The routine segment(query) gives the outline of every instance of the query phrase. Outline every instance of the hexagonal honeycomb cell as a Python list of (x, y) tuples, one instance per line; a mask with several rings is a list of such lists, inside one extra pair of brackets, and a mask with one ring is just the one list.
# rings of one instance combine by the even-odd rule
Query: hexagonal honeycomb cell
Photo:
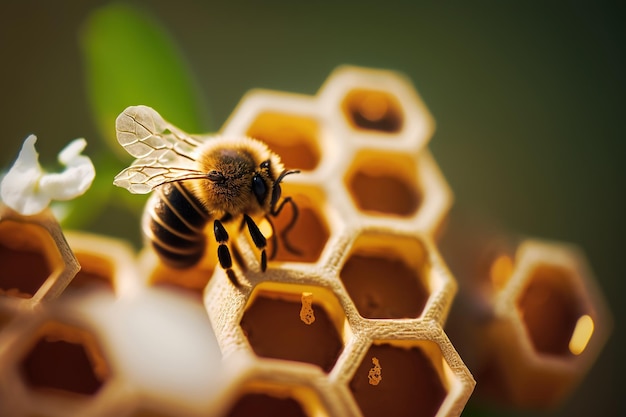
[[(293, 186), (286, 183), (283, 188), (283, 194), (292, 198), (298, 207), (298, 215), (297, 220), (288, 234), (284, 236), (284, 231), (292, 220), (294, 214), (291, 205), (286, 205), (279, 216), (273, 220), (277, 234), (280, 238), (277, 249), (275, 261), (317, 262), (331, 234), (324, 210), (326, 197), (320, 188), (308, 186)], [(285, 238), (292, 249), (288, 248)]]
[(13, 299), (23, 299), (25, 304), (34, 306), (44, 299), (50, 299), (56, 297), (66, 286), (79, 268), (77, 261), (69, 249), (57, 223), (53, 216), (46, 211), (36, 216), (24, 217), (3, 206), (0, 206), (0, 263), (3, 267), (0, 273), (0, 294)]
[[(252, 349), (258, 356), (293, 361), (310, 363), (318, 366), (326, 372), (331, 370), (350, 335), (343, 310), (334, 294), (325, 288), (302, 285), (275, 283), (261, 283), (253, 291), (240, 323), (244, 333)], [(303, 294), (310, 294), (313, 319), (308, 320), (302, 317), (303, 301)]]
[(582, 295), (577, 292), (572, 272), (563, 268), (546, 265), (539, 265), (530, 275), (527, 286), (517, 301), (517, 307), (534, 348), (541, 354), (567, 356), (575, 354), (570, 347), (577, 324), (586, 313)]
[(105, 360), (100, 346), (92, 335), (81, 329), (56, 322), (48, 322), (39, 330), (39, 336), (32, 347), (21, 360), (19, 367), (25, 383), (29, 388), (70, 394), (85, 395), (89, 396), (94, 395), (99, 391), (109, 376), (110, 370)]
[(412, 159), (402, 154), (371, 152), (364, 151), (356, 155), (345, 178), (346, 186), (356, 205), (360, 211), (376, 215), (410, 217), (416, 213), (420, 205), (422, 198), (415, 164)]
[[(453, 327), (465, 329), (451, 332), (459, 343), (461, 352), (469, 361), (480, 382), (478, 394), (484, 398), (516, 406), (543, 408), (558, 405), (575, 386), (594, 360), (606, 340), (610, 326), (610, 318), (603, 300), (585, 263), (585, 257), (577, 248), (564, 243), (532, 239), (516, 240), (496, 237), (483, 244), (488, 256), (479, 265), (480, 277), (464, 277), (465, 285), (472, 284), (471, 291), (466, 292), (462, 303), (466, 308), (454, 313)], [(492, 320), (485, 321), (484, 316), (493, 316)]]
[(318, 140), (320, 133), (319, 123), (314, 117), (273, 111), (266, 111), (257, 115), (256, 119), (248, 126), (247, 135), (265, 142), (271, 150), (279, 154), (286, 169), (296, 169), (310, 171), (316, 168), (321, 158)]
[(354, 89), (347, 93), (342, 103), (342, 109), (346, 117), (352, 124), (356, 128), (364, 130), (372, 130), (389, 133), (396, 133), (402, 129), (404, 120), (404, 116), (402, 108), (396, 97), (384, 91), (371, 90), (365, 89)]
[(416, 318), (421, 316), (432, 292), (440, 289), (446, 278), (440, 279), (432, 269), (428, 249), (418, 237), (376, 232), (365, 232), (356, 239), (340, 272), (340, 278), (361, 316), (372, 319)]
[[(428, 341), (405, 343), (382, 341), (376, 341), (368, 350), (350, 383), (350, 388), (364, 417), (388, 415), (393, 416), (410, 416), (431, 417), (437, 414), (448, 393), (449, 388), (444, 369), (445, 363), (436, 343)], [(373, 375), (374, 368), (378, 368), (376, 379)]]
[(409, 80), (396, 72), (347, 66), (343, 66), (333, 71), (319, 91), (316, 97), (320, 106), (320, 112), (329, 119), (329, 124), (338, 136), (347, 140), (378, 149), (396, 149), (411, 154), (419, 152), (430, 139), (434, 128), (434, 122), (427, 108)]
[[(41, 226), (26, 224), (21, 224), (10, 220), (0, 221), (0, 235), (3, 239), (0, 246), (0, 262), (3, 266), (0, 278), (0, 286), (3, 292), (25, 298), (30, 298), (35, 294), (56, 268), (61, 267), (62, 259), (51, 238)], [(17, 236), (22, 237), (21, 241), (14, 241)]]

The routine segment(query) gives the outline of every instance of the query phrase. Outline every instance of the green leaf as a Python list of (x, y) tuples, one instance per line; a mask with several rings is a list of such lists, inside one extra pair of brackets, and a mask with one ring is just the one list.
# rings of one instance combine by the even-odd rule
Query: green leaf
[(169, 121), (186, 131), (196, 133), (208, 130), (206, 119), (206, 107), (200, 98), (199, 91), (177, 46), (158, 23), (139, 10), (126, 4), (113, 3), (97, 10), (88, 18), (81, 34), (81, 43), (85, 66), (88, 92), (93, 114), (102, 136), (118, 155), (127, 156), (115, 138), (115, 119), (127, 106), (142, 104), (153, 107)]

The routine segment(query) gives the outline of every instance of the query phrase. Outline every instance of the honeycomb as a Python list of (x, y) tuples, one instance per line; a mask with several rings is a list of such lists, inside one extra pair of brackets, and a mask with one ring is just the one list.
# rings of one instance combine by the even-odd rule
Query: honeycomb
[(469, 285), (468, 291), (462, 293), (458, 311), (454, 315), (463, 315), (463, 321), (457, 320), (463, 328), (451, 330), (465, 359), (480, 382), (478, 394), (497, 402), (522, 407), (540, 409), (551, 408), (562, 402), (584, 376), (595, 360), (609, 335), (612, 321), (604, 300), (584, 255), (577, 247), (563, 242), (526, 238), (489, 237), (484, 243), (475, 246), (477, 265), (466, 269), (470, 273), (458, 275), (462, 286)]
[[(454, 347), (444, 329), (458, 288), (438, 245), (454, 197), (427, 145), (434, 129), (433, 119), (409, 80), (395, 72), (343, 66), (333, 72), (315, 96), (256, 90), (246, 94), (219, 133), (226, 136), (251, 136), (262, 140), (281, 157), (287, 169), (301, 170), (283, 183), (283, 195), (292, 196), (301, 213), (290, 235), (296, 254), (279, 244), (266, 272), (259, 270), (259, 251), (245, 232), (232, 237), (233, 267), (242, 285), (235, 288), (217, 262), (215, 247), (210, 245), (198, 266), (178, 271), (161, 264), (149, 246), (137, 254), (121, 240), (77, 232), (62, 232), (49, 212), (25, 218), (3, 207), (0, 213), (0, 262), (14, 272), (0, 277), (0, 416), (126, 416), (130, 417), (211, 416), (459, 416), (475, 388), (475, 380), (456, 349), (468, 355), (470, 368), (490, 385), (507, 388), (501, 395), (523, 405), (544, 405), (560, 398), (584, 375), (608, 334), (608, 314), (578, 251), (534, 240), (491, 259), (495, 271), (488, 296), (492, 319), (480, 324), (468, 321), (469, 337), (456, 339)], [(583, 316), (597, 325), (581, 350), (574, 355), (568, 345)], [(287, 205), (275, 221), (277, 235), (289, 225), (292, 210)], [(541, 304), (546, 292), (559, 295), (560, 304)], [(476, 283), (469, 287), (484, 290), (486, 284)], [(497, 367), (498, 375), (484, 369)], [(263, 223), (258, 224), (270, 238)]]

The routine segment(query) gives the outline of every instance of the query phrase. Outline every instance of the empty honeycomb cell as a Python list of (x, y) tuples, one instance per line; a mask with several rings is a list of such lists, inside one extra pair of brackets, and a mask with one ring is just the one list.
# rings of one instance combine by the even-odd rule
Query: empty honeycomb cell
[(20, 222), (6, 219), (0, 222), (0, 266), (0, 292), (14, 296), (25, 298), (32, 298), (51, 275), (64, 268), (63, 259), (54, 241), (46, 229), (39, 225)]
[(403, 126), (404, 118), (403, 111), (401, 105), (394, 95), (387, 92), (367, 89), (353, 89), (347, 93), (342, 103), (342, 109), (346, 117), (353, 127), (364, 130), (370, 130), (388, 133), (395, 133), (401, 130)]
[(98, 392), (109, 376), (109, 370), (100, 349), (92, 335), (81, 329), (56, 322), (49, 322), (43, 326), (35, 343), (20, 362), (20, 370), (27, 385), (33, 389), (42, 389), (89, 396), (94, 395)]
[(284, 113), (267, 111), (259, 114), (249, 127), (246, 133), (249, 136), (263, 141), (275, 152), (280, 156), (283, 163), (287, 169), (314, 170), (320, 161), (319, 138), (320, 130), (317, 120), (311, 117)]
[(547, 265), (543, 265), (536, 268), (532, 273), (526, 288), (518, 299), (517, 306), (524, 324), (535, 349), (540, 353), (563, 356), (571, 356), (570, 343), (578, 321), (585, 314), (585, 307), (576, 290), (571, 287), (572, 282), (571, 273), (562, 268)]
[[(324, 215), (326, 197), (321, 190), (315, 187), (295, 186), (283, 184), (283, 196), (291, 196), (298, 208), (298, 216), (292, 229), (286, 236), (283, 232), (293, 219), (293, 209), (290, 204), (286, 204), (278, 217), (273, 219), (278, 239), (278, 245), (275, 258), (278, 261), (317, 262), (330, 236), (330, 230)], [(273, 243), (266, 233), (270, 245)]]
[(288, 384), (258, 380), (254, 380), (246, 383), (241, 389), (241, 393), (225, 416), (232, 417), (272, 416), (299, 417), (327, 417), (328, 413), (323, 407), (317, 394), (310, 388), (293, 384)]
[(407, 217), (414, 215), (420, 207), (422, 197), (420, 188), (417, 182), (417, 173), (414, 161), (404, 154), (396, 153), (372, 152), (363, 151), (356, 156), (345, 178), (345, 182), (349, 192), (358, 209), (368, 214)]
[(342, 281), (361, 316), (372, 319), (417, 318), (422, 314), (430, 294), (430, 290), (427, 277), (429, 267), (426, 262), (426, 249), (417, 238), (380, 234), (364, 234), (357, 239), (340, 273)]
[(104, 256), (99, 256), (92, 253), (79, 252), (75, 252), (78, 261), (81, 266), (80, 270), (69, 284), (68, 290), (96, 288), (104, 289), (109, 291), (113, 291), (113, 282), (115, 269), (110, 259)]
[(521, 407), (545, 408), (554, 407), (564, 400), (589, 369), (607, 338), (610, 328), (610, 316), (601, 295), (595, 286), (591, 272), (587, 269), (584, 254), (574, 246), (558, 242), (526, 239), (518, 243), (514, 251), (505, 251), (504, 255), (495, 258), (488, 273), (484, 273), (482, 285), (477, 285), (476, 293), (464, 303), (472, 307), (463, 311), (464, 327), (469, 332), (460, 334), (465, 357), (474, 358), (473, 368), (479, 381), (479, 395)]
[[(350, 383), (350, 388), (364, 417), (385, 416), (431, 417), (436, 415), (448, 393), (448, 384), (445, 379), (445, 364), (441, 351), (436, 343), (428, 341), (419, 341), (408, 343), (378, 341), (369, 348)], [(371, 380), (372, 358), (376, 358), (379, 368), (379, 378), (375, 384)]]
[[(331, 370), (343, 348), (345, 340), (350, 337), (345, 316), (339, 302), (332, 292), (325, 288), (291, 284), (281, 284), (265, 282), (257, 286), (253, 292), (244, 313), (240, 324), (253, 350), (257, 356), (311, 363), (318, 366), (326, 372)], [(302, 300), (302, 293), (311, 293), (312, 308), (315, 319), (312, 323), (308, 323), (301, 318)]]

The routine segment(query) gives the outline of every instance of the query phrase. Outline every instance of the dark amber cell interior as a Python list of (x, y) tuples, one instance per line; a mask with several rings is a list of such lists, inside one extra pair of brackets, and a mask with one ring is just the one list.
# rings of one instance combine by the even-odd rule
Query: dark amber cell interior
[[(359, 407), (365, 417), (393, 416), (398, 417), (431, 417), (436, 415), (447, 394), (447, 390), (442, 382), (439, 371), (442, 359), (440, 354), (428, 355), (419, 346), (409, 347), (402, 347), (389, 344), (371, 345), (350, 384), (350, 388)], [(376, 386), (370, 383), (370, 371), (373, 367), (372, 358), (376, 358), (380, 366), (380, 381)]]
[(33, 388), (42, 389), (49, 389), (73, 394), (88, 395), (96, 394), (105, 381), (107, 371), (102, 367), (103, 361), (92, 342), (81, 341), (84, 335), (79, 329), (73, 332), (64, 327), (62, 331), (58, 333), (54, 331), (42, 335), (25, 357), (20, 364), (20, 369), (27, 385)]
[(31, 298), (51, 275), (55, 268), (60, 268), (62, 264), (61, 256), (51, 236), (43, 227), (32, 224), (21, 223), (9, 220), (5, 220), (0, 223), (0, 282), (0, 292), (23, 298)]
[(316, 119), (304, 116), (277, 112), (264, 112), (259, 114), (249, 127), (247, 131), (247, 135), (265, 142), (271, 150), (278, 154), (287, 169), (314, 170), (320, 161), (320, 152), (318, 147), (320, 130)]
[(386, 92), (373, 90), (361, 89), (356, 89), (349, 92), (344, 99), (342, 103), (342, 108), (346, 117), (354, 127), (364, 130), (378, 131), (388, 133), (395, 133), (401, 130), (403, 125), (404, 119), (402, 108), (398, 100), (392, 95)]
[(280, 417), (308, 417), (299, 402), (292, 398), (288, 397), (281, 397), (260, 393), (249, 393), (242, 396), (236, 403), (226, 416), (231, 417), (273, 416)]
[(584, 306), (570, 276), (571, 272), (559, 267), (549, 266), (540, 266), (533, 271), (527, 287), (518, 300), (517, 306), (532, 342), (537, 352), (551, 355), (570, 356), (569, 344), (577, 322), (580, 317), (586, 313)]
[(420, 316), (428, 299), (429, 293), (422, 283), (418, 271), (391, 253), (387, 256), (356, 252), (349, 257), (341, 271), (340, 276), (350, 296), (361, 315), (366, 318), (377, 319), (408, 318), (416, 318)]
[(358, 208), (368, 214), (377, 215), (388, 215), (408, 217), (416, 213), (420, 206), (423, 197), (418, 185), (419, 181), (415, 163), (404, 155), (389, 153), (375, 153), (365, 152), (357, 155), (354, 162), (345, 179), (348, 190)]
[(419, 206), (420, 202), (420, 195), (413, 187), (401, 178), (390, 175), (371, 175), (365, 170), (356, 173), (352, 179), (350, 185), (351, 190), (358, 206), (361, 210), (378, 214), (389, 214), (401, 216), (409, 216), (415, 213)]
[(256, 297), (245, 312), (241, 321), (241, 326), (253, 350), (258, 356), (310, 363), (318, 366), (327, 372), (331, 370), (343, 348), (342, 340), (328, 312), (321, 306), (314, 302), (312, 306), (316, 320), (310, 324), (303, 322), (300, 315), (302, 304), (298, 295), (263, 292)]

